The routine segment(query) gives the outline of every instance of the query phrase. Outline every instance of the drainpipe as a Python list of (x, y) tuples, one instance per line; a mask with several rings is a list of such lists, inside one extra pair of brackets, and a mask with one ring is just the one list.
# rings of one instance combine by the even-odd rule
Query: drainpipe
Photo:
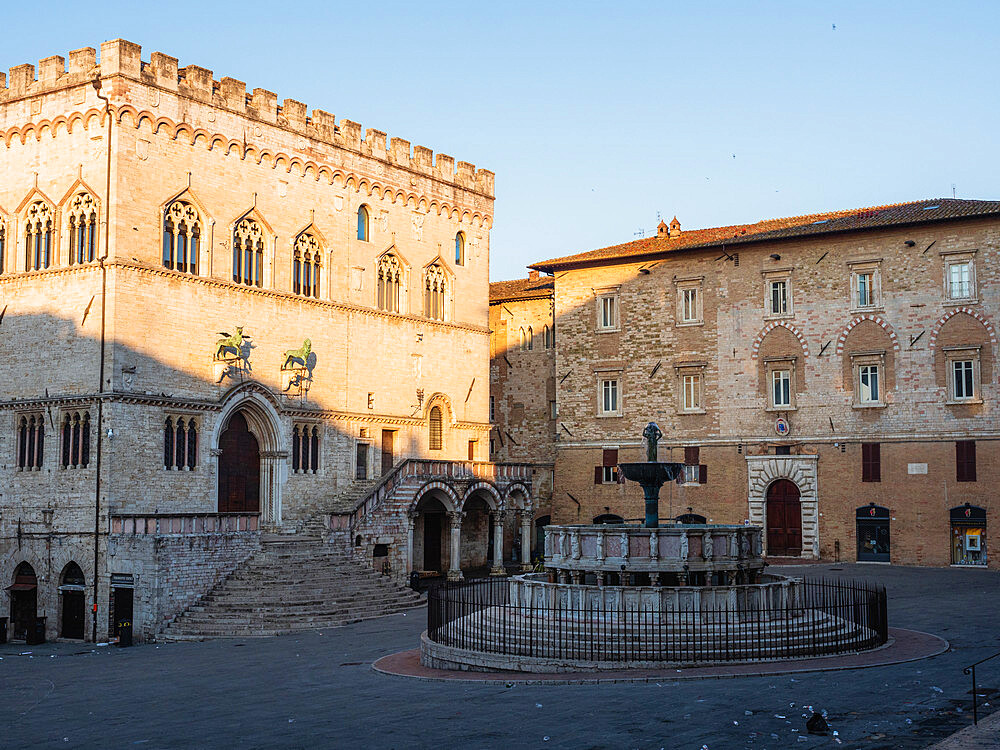
[(93, 616), (92, 631), (93, 642), (97, 643), (99, 583), (101, 492), (101, 478), (103, 435), (103, 401), (105, 370), (106, 336), (106, 309), (107, 269), (105, 263), (108, 256), (110, 231), (111, 146), (112, 122), (109, 98), (101, 94), (102, 80), (98, 78), (92, 81), (97, 97), (104, 102), (104, 112), (107, 122), (105, 211), (103, 252), (98, 258), (98, 263), (101, 269), (101, 325), (100, 330), (97, 435), (95, 468), (96, 472), (95, 493), (93, 592), (94, 598), (92, 609)]

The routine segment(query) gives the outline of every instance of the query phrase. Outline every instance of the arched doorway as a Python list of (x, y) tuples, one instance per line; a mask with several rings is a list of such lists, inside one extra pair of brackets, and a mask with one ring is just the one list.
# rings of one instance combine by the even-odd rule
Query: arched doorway
[(427, 572), (444, 573), (447, 569), (446, 553), (449, 551), (447, 541), (450, 537), (450, 527), (447, 522), (446, 507), (440, 500), (428, 494), (421, 499), (416, 508), (417, 514), (414, 524), (414, 546), (413, 555), (414, 567)]
[(79, 565), (74, 562), (69, 562), (64, 568), (59, 589), (61, 602), (61, 625), (60, 634), (62, 638), (77, 639), (84, 639), (85, 617), (85, 580), (84, 575)]
[(225, 430), (219, 438), (219, 513), (252, 513), (260, 511), (260, 480), (261, 458), (258, 440), (250, 431), (246, 418), (241, 411), (237, 411), (231, 417)]
[(27, 640), (29, 632), (34, 626), (37, 615), (37, 578), (31, 565), (23, 561), (15, 570), (12, 584), (9, 588), (11, 608), (10, 617), (12, 630), (11, 637), (16, 640)]
[(767, 553), (771, 556), (800, 556), (802, 549), (802, 535), (800, 493), (796, 484), (786, 479), (779, 479), (768, 488), (766, 498), (767, 538)]
[(492, 553), (491, 547), (492, 529), (490, 513), (491, 507), (479, 492), (466, 499), (463, 507), (464, 515), (462, 521), (460, 541), (460, 557), (459, 566), (466, 578), (488, 576)]

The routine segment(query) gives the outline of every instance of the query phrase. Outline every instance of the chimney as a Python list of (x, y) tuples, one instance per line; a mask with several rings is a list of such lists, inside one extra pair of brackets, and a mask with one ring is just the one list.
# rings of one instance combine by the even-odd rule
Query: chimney
[(669, 230), (667, 224), (661, 220), (657, 227), (657, 236), (662, 238), (663, 237), (669, 237)]
[(529, 274), (528, 278), (530, 282), (537, 282), (539, 279), (539, 271), (534, 269), (529, 269)]
[(681, 225), (679, 221), (675, 215), (669, 226), (669, 236), (673, 238), (675, 237), (679, 237), (681, 233)]

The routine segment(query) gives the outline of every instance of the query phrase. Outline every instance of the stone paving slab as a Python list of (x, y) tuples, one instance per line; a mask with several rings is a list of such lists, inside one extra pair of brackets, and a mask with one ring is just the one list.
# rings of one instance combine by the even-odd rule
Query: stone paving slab
[(1000, 747), (1000, 712), (997, 712), (979, 721), (978, 725), (970, 726), (931, 746), (926, 750), (995, 750)]
[(381, 658), (372, 665), (375, 671), (389, 675), (427, 680), (480, 682), (508, 686), (514, 684), (590, 684), (644, 682), (714, 678), (765, 677), (770, 675), (857, 669), (903, 663), (929, 658), (947, 651), (950, 646), (946, 640), (930, 634), (906, 629), (889, 628), (890, 640), (886, 645), (868, 652), (805, 659), (664, 669), (607, 670), (598, 672), (556, 673), (533, 673), (529, 676), (519, 672), (478, 672), (429, 668), (420, 664), (420, 649), (412, 649)]

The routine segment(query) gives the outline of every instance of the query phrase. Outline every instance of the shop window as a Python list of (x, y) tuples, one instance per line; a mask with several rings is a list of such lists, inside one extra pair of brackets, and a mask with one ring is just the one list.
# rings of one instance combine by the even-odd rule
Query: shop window
[(987, 528), (986, 509), (967, 504), (951, 509), (950, 513), (951, 531), (951, 561), (952, 565), (975, 566), (987, 566), (986, 534)]
[(960, 482), (976, 482), (976, 445), (975, 441), (956, 441), (956, 479)]
[(880, 446), (880, 443), (862, 443), (862, 482), (881, 482)]
[(602, 457), (602, 465), (595, 467), (594, 484), (615, 484), (619, 482), (618, 459), (618, 449), (604, 449)]
[(862, 562), (890, 562), (890, 509), (871, 503), (869, 505), (857, 508), (856, 513), (857, 548), (857, 561)]

